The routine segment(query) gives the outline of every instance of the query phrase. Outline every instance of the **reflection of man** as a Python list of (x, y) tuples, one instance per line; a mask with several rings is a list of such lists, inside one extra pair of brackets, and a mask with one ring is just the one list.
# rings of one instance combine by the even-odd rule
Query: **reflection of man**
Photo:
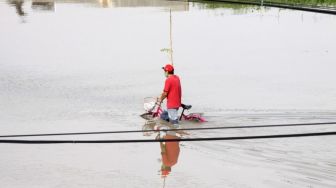
[[(162, 158), (161, 173), (162, 177), (166, 177), (171, 171), (171, 167), (175, 165), (178, 161), (178, 159), (180, 151), (179, 142), (160, 142), (161, 154)], [(167, 134), (164, 137), (163, 135), (163, 139), (179, 139), (179, 137), (173, 135)]]
[[(171, 171), (172, 165), (173, 167), (176, 163), (177, 164), (180, 151), (179, 142), (180, 141), (175, 141), (177, 142), (160, 142), (161, 156), (161, 162), (162, 160), (161, 169), (161, 174), (163, 178), (167, 177), (167, 176)], [(187, 133), (182, 130), (174, 131), (170, 131), (170, 129), (174, 128), (170, 125), (158, 124), (154, 121), (146, 121), (142, 129), (144, 132), (144, 136), (151, 136), (153, 132), (146, 132), (149, 130), (153, 130), (158, 131), (158, 135), (157, 135), (156, 139), (166, 139), (164, 140), (173, 139), (180, 139), (182, 135), (188, 135), (188, 133)]]
[[(179, 142), (178, 141), (174, 142), (160, 142), (161, 156), (162, 157), (161, 172), (162, 177), (166, 177), (171, 171), (172, 165), (173, 167), (176, 163), (177, 164), (180, 151)], [(157, 135), (156, 139), (162, 139), (166, 140), (173, 139), (178, 139), (180, 138), (180, 134), (179, 134), (174, 131), (170, 131), (166, 130), (171, 128), (168, 126), (162, 125), (156, 126), (158, 125), (154, 126), (154, 130), (158, 130), (159, 134)]]
[(163, 68), (166, 78), (166, 79), (163, 92), (161, 95), (158, 100), (160, 104), (166, 97), (167, 99), (167, 111), (161, 114), (161, 118), (164, 119), (168, 120), (173, 124), (175, 128), (178, 128), (178, 110), (181, 105), (181, 101), (182, 91), (179, 77), (176, 75), (174, 75), (174, 68), (172, 65), (168, 64)]

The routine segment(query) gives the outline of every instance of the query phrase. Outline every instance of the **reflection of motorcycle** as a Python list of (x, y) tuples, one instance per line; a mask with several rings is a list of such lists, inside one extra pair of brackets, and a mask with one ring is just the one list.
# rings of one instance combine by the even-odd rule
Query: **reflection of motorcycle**
[[(161, 156), (161, 177), (164, 178), (168, 176), (171, 171), (172, 165), (173, 167), (176, 163), (177, 164), (180, 151), (179, 143), (178, 141), (176, 142), (160, 142)], [(161, 139), (166, 140), (173, 139), (177, 139), (181, 138), (181, 134), (178, 133), (174, 131), (170, 131), (169, 129), (171, 129), (169, 125), (158, 125), (153, 121), (147, 121), (143, 127), (143, 130), (153, 130), (157, 131), (157, 134), (156, 139)], [(144, 135), (146, 136), (150, 136), (149, 132), (145, 132)]]

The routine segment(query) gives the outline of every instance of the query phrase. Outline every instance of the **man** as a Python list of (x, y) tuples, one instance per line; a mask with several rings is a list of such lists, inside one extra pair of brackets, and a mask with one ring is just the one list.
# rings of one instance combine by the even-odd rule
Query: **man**
[(164, 99), (167, 98), (167, 111), (162, 114), (161, 118), (165, 119), (163, 116), (168, 113), (168, 117), (170, 122), (174, 125), (175, 128), (178, 128), (178, 110), (181, 105), (181, 99), (182, 93), (180, 81), (179, 77), (176, 75), (174, 75), (174, 68), (172, 65), (168, 64), (161, 68), (163, 69), (166, 78), (163, 92), (159, 98), (158, 97), (158, 102), (161, 104)]

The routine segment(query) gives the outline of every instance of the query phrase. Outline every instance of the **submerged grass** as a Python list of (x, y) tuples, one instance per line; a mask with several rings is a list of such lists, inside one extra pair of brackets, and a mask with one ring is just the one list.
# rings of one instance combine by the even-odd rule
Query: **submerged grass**
[[(272, 4), (282, 4), (296, 6), (306, 6), (313, 7), (311, 6), (321, 7), (336, 8), (336, 0), (211, 0), (200, 0), (197, 2), (201, 2), (204, 3), (205, 7), (204, 8), (214, 9), (217, 8), (229, 8), (226, 6), (230, 6), (230, 5), (222, 3), (223, 2), (235, 2), (239, 3), (239, 2), (243, 3), (262, 4), (262, 3), (267, 4), (265, 3)], [(238, 9), (245, 8), (249, 5), (240, 4), (242, 5), (236, 6), (231, 6), (230, 8)]]
[(267, 2), (280, 3), (282, 3), (292, 5), (305, 5), (312, 6), (310, 5), (323, 6), (330, 6), (334, 7), (336, 4), (336, 0), (267, 0)]

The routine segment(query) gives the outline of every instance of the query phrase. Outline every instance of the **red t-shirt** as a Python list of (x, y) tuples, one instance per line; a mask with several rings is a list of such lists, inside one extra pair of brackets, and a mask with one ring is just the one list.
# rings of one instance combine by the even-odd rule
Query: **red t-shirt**
[[(162, 163), (166, 166), (172, 167), (174, 165), (178, 162), (179, 155), (180, 151), (179, 142), (166, 142), (166, 149), (165, 153), (161, 153), (162, 159)], [(168, 140), (171, 139), (178, 139), (180, 138), (175, 136), (169, 135), (167, 135), (163, 138)]]
[(181, 105), (181, 98), (182, 94), (180, 81), (179, 77), (175, 75), (171, 75), (166, 79), (164, 88), (164, 92), (167, 92), (167, 108), (170, 109), (179, 108)]

